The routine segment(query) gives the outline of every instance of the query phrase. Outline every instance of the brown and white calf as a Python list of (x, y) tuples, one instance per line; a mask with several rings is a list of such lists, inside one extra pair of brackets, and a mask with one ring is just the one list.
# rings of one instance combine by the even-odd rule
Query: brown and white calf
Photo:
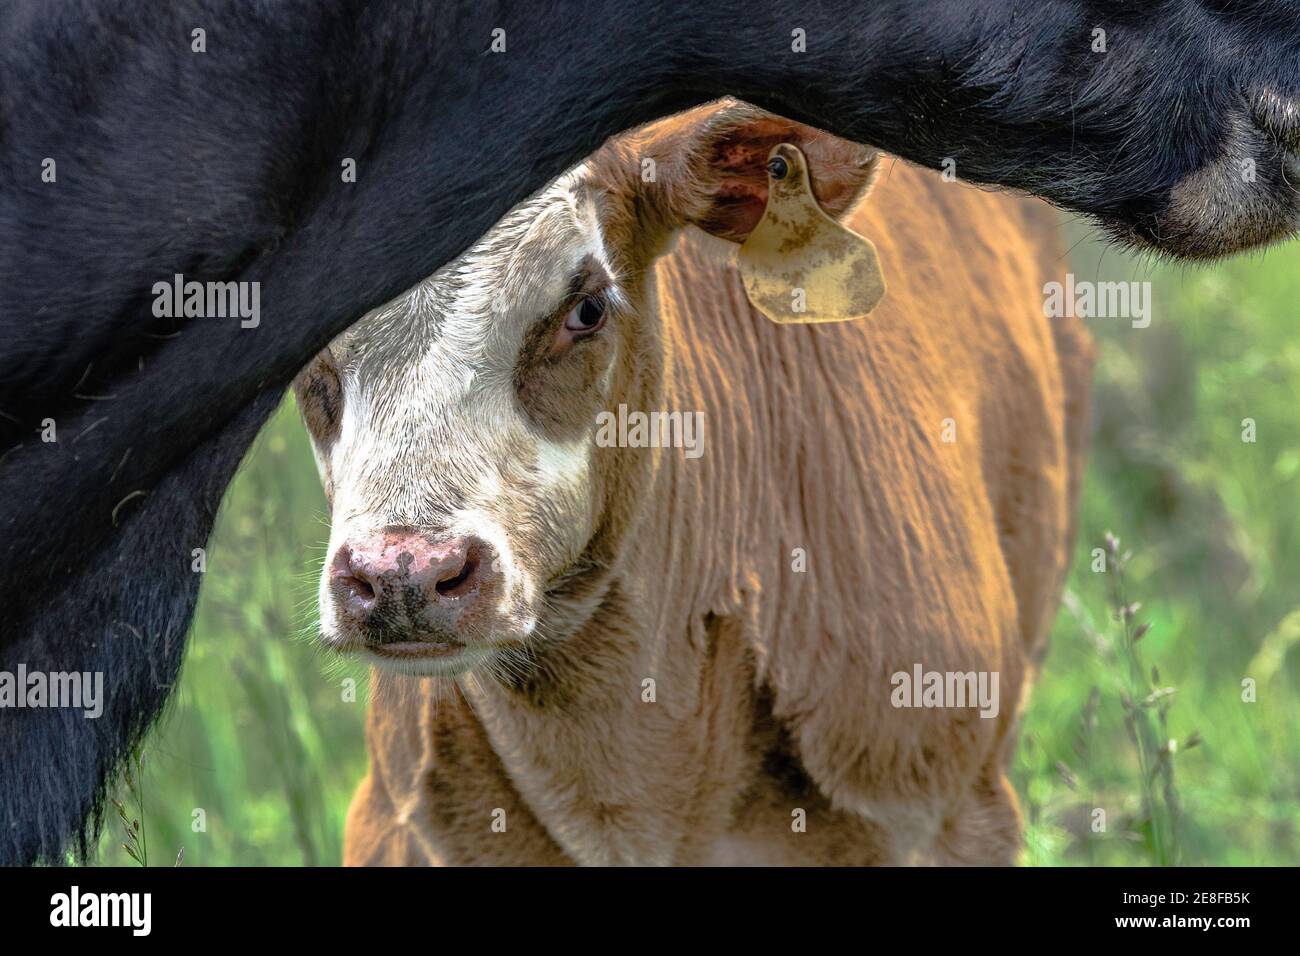
[[(1052, 620), (1069, 553), (1084, 441), (1090, 346), (1077, 324), (1043, 318), (1042, 287), (1062, 265), (1053, 214), (1041, 204), (967, 188), (886, 160), (874, 152), (736, 103), (723, 101), (622, 136), (505, 218), (462, 257), (350, 328), (295, 383), (332, 509), (332, 532), (320, 589), (321, 639), (375, 663), (368, 729), (371, 768), (349, 811), (344, 862), (352, 864), (1009, 863), (1020, 840), (1016, 801), (1004, 775), (1021, 695)], [(870, 318), (831, 326), (776, 326), (750, 307), (729, 253), (756, 223), (765, 204), (767, 152), (782, 140), (802, 146), (822, 206), (876, 242), (890, 291)], [(618, 408), (699, 416), (695, 450), (596, 441)], [(1001, 706), (900, 706), (900, 679), (918, 673), (996, 676)], [(856, 203), (878, 177), (871, 202)]]

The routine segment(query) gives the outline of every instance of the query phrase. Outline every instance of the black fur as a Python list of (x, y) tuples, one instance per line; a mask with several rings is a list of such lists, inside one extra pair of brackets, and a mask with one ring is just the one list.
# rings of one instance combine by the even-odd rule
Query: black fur
[[(225, 484), (293, 373), (346, 324), (450, 260), (515, 203), (625, 127), (728, 93), (933, 167), (952, 156), (963, 178), (1030, 190), (1100, 220), (1119, 235), (1179, 254), (1206, 255), (1273, 238), (1295, 223), (1295, 198), (1281, 179), (1286, 147), (1297, 145), (1295, 68), (1300, 29), (1286, 0), (1175, 2), (718, 0), (695, 5), (614, 0), (430, 3), (347, 0), (168, 0), (14, 0), (0, 5), (0, 537), (0, 669), (104, 670), (109, 700), (99, 721), (60, 711), (0, 711), (0, 863), (58, 860), (70, 841), (95, 830), (105, 780), (162, 706), (176, 676), (199, 579), (190, 569), (190, 550), (204, 544)], [(1258, 156), (1262, 212), (1240, 228), (1213, 202), (1171, 225), (1171, 187), (1236, 149)], [(151, 285), (181, 272), (187, 279), (260, 281), (262, 322), (255, 330), (228, 319), (159, 320), (151, 312)], [(494, 27), (506, 29), (507, 53), (487, 53)], [(1109, 53), (1091, 52), (1092, 28), (1106, 28)], [(342, 158), (357, 159), (358, 182), (340, 182)], [(207, 53), (190, 52), (190, 30), (206, 29)], [(42, 419), (57, 421), (58, 443), (39, 441)], [(807, 30), (807, 53), (791, 53), (791, 30)], [(43, 158), (57, 160), (57, 184), (40, 181)]]

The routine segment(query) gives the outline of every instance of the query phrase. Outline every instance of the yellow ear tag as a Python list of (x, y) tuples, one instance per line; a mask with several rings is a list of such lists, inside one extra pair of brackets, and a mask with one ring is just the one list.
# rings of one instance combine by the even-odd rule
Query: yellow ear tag
[(784, 142), (771, 149), (768, 162), (769, 193), (764, 214), (739, 251), (739, 267), (750, 303), (776, 323), (812, 323), (845, 321), (865, 316), (877, 306), (885, 294), (884, 280), (874, 243), (839, 224), (821, 209), (811, 189), (805, 156), (796, 146)]

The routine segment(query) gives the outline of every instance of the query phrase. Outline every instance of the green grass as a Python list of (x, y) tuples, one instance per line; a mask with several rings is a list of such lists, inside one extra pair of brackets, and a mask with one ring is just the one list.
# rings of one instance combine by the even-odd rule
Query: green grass
[[(1071, 266), (1078, 279), (1150, 280), (1156, 298), (1151, 327), (1137, 330), (1121, 319), (1090, 320), (1099, 347), (1090, 456), (1075, 563), (1045, 666), (1027, 712), (1013, 775), (1026, 820), (1025, 863), (1147, 865), (1170, 859), (1186, 865), (1294, 864), (1300, 857), (1300, 520), (1300, 353), (1295, 304), (1300, 303), (1300, 247), (1298, 243), (1209, 267), (1152, 265), (1083, 239), (1071, 251)], [(1137, 646), (1143, 685), (1176, 689), (1143, 711), (1162, 744), (1171, 738), (1183, 745), (1145, 774), (1125, 720), (1124, 694), (1134, 695), (1134, 677), (1116, 608), (1113, 561), (1104, 574), (1092, 571), (1092, 549), (1103, 547), (1109, 530), (1133, 553), (1124, 574), (1125, 603), (1142, 603), (1133, 623), (1150, 627)], [(1165, 759), (1172, 768), (1174, 810), (1163, 805)], [(1243, 442), (1243, 418), (1254, 419), (1256, 442)], [(1092, 831), (1095, 809), (1106, 810), (1106, 832)], [(1246, 677), (1257, 685), (1254, 703), (1242, 701)]]
[[(1092, 320), (1099, 347), (1093, 432), (1076, 559), (1045, 665), (1027, 712), (1012, 772), (1025, 820), (1025, 862), (1032, 865), (1291, 864), (1300, 859), (1300, 366), (1300, 243), (1208, 268), (1187, 269), (1128, 258), (1084, 238), (1070, 252), (1077, 279), (1150, 279), (1156, 298), (1151, 327), (1133, 330), (1123, 319)], [(313, 645), (315, 578), (328, 530), (311, 454), (288, 398), (231, 486), (207, 555), (207, 570), (179, 693), (145, 749), (138, 785), (122, 789), (127, 828), (138, 818), (150, 865), (172, 865), (183, 847), (185, 865), (333, 864), (339, 862), (343, 821), (350, 795), (364, 773), (365, 673), (325, 662)], [(100, 862), (132, 865), (116, 813), (102, 841)], [(1104, 573), (1092, 572), (1093, 548), (1104, 548), (1107, 530), (1123, 540)], [(1120, 595), (1116, 594), (1115, 559), (1128, 551)], [(1257, 441), (1242, 442), (1243, 418), (1254, 418)], [(1241, 700), (1245, 677), (1256, 682), (1256, 702)], [(1116, 606), (1142, 605), (1128, 620), (1116, 620)], [(359, 681), (354, 701), (345, 700), (345, 678)], [(1105, 832), (1092, 832), (1097, 809), (1105, 810)], [(206, 814), (206, 832), (194, 831), (196, 809)], [(1152, 688), (1175, 688), (1146, 703)]]
[[(314, 644), (316, 576), (327, 536), (326, 509), (307, 439), (289, 398), (259, 438), (228, 493), (206, 556), (205, 577), (179, 689), (160, 726), (147, 740), (139, 786), (122, 790), (128, 816), (142, 795), (151, 865), (171, 865), (183, 847), (185, 865), (332, 865), (340, 861), (343, 823), (350, 796), (367, 768), (363, 733), (366, 681), (364, 668), (347, 669), (325, 659)], [(122, 846), (123, 826), (114, 813), (101, 845), (100, 862), (127, 865), (135, 863)], [(346, 696), (348, 678), (356, 680), (356, 694)]]

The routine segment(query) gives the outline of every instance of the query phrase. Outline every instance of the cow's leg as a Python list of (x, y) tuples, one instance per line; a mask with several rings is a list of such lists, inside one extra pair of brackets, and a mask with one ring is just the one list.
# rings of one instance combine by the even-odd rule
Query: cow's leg
[(567, 865), (571, 863), (517, 792), (458, 686), (437, 678), (416, 679), (376, 672), (372, 676), (372, 696), (366, 733), (372, 769), (355, 796), (346, 823), (344, 863), (354, 865)]
[(1017, 798), (999, 759), (991, 762), (972, 784), (963, 801), (948, 811), (942, 820), (939, 834), (933, 845), (927, 861), (937, 865), (1005, 866), (1014, 864), (1021, 844), (1021, 826)]
[(422, 845), (414, 839), (408, 828), (399, 822), (397, 810), (381, 779), (372, 773), (367, 775), (353, 797), (346, 820), (343, 853), (343, 866), (403, 866), (440, 865), (443, 861), (429, 856)]

